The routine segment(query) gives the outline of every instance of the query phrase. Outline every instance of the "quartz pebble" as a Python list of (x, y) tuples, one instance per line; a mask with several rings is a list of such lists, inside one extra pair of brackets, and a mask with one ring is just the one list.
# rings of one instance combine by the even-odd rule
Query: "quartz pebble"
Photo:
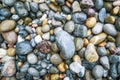
[(37, 56), (34, 54), (32, 53), (27, 55), (27, 60), (30, 64), (34, 64), (37, 63), (38, 59), (37, 61)]
[(3, 58), (7, 53), (5, 49), (0, 48), (0, 58)]
[(95, 23), (97, 24), (92, 28), (92, 31), (94, 34), (98, 34), (102, 32), (103, 28), (103, 24), (98, 22), (99, 23)]
[(50, 59), (51, 63), (55, 64), (56, 65), (60, 64), (62, 61), (61, 56), (60, 58), (59, 54), (53, 54)]

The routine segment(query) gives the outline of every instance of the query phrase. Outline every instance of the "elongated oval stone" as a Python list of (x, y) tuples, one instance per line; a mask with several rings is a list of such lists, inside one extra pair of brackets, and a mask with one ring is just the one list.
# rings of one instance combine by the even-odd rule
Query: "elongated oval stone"
[(99, 13), (99, 20), (103, 23), (105, 19), (106, 15), (106, 9), (104, 8), (102, 8)]
[(59, 49), (60, 47), (62, 57), (65, 59), (71, 59), (73, 56), (75, 51), (75, 47), (74, 42), (69, 34), (63, 30), (61, 29), (63, 28), (58, 27), (60, 28), (57, 28), (55, 29), (56, 41), (58, 45)]

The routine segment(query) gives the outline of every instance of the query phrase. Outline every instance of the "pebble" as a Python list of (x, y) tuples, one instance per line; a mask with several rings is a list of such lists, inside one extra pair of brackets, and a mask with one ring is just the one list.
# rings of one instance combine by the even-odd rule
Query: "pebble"
[(103, 8), (104, 7), (105, 7), (107, 12), (110, 12), (111, 11), (113, 7), (111, 2), (104, 2)]
[(33, 76), (36, 77), (40, 76), (39, 75), (38, 69), (37, 71), (35, 68), (31, 67), (28, 69), (28, 73)]
[(3, 38), (11, 45), (15, 44), (17, 41), (17, 36), (16, 32), (12, 31), (8, 31), (10, 32), (6, 32), (2, 34)]
[(49, 40), (50, 38), (50, 33), (48, 31), (46, 34), (45, 32), (42, 36), (43, 40)]
[(15, 0), (4, 0), (4, 4), (8, 6), (10, 6), (15, 5), (13, 4), (17, 1)]
[(42, 42), (42, 39), (40, 35), (37, 35), (34, 39), (36, 43), (37, 44)]
[(74, 1), (72, 4), (72, 12), (77, 12), (81, 11), (80, 5), (78, 1)]
[(72, 15), (72, 19), (75, 23), (79, 24), (80, 23), (84, 23), (87, 18), (87, 15), (84, 13), (79, 13), (77, 12)]
[(94, 4), (92, 0), (82, 0), (81, 2), (81, 6), (86, 8), (87, 7), (93, 7), (94, 5)]
[(57, 0), (55, 1), (61, 4), (64, 4), (65, 2), (65, 0)]
[(5, 49), (0, 48), (0, 58), (4, 58), (2, 57), (6, 56), (7, 53)]
[(5, 56), (1, 59), (2, 63), (4, 63), (10, 60), (15, 60), (15, 57), (12, 57), (7, 55)]
[(120, 31), (120, 18), (117, 18), (116, 23), (115, 21), (115, 25), (116, 29)]
[(96, 18), (95, 17), (91, 17), (87, 19), (85, 24), (86, 24), (87, 27), (90, 28), (94, 27), (96, 24)]
[[(56, 40), (58, 45), (58, 46), (62, 52), (61, 54), (64, 59), (69, 59), (73, 57), (75, 50), (75, 46), (73, 41), (70, 35), (59, 27), (55, 29)], [(66, 46), (69, 44), (71, 46)]]
[(99, 56), (98, 55), (95, 48), (94, 44), (90, 43), (89, 43), (85, 52), (85, 59), (90, 62), (94, 62), (98, 61)]
[(107, 35), (108, 34), (102, 33), (101, 33), (97, 35), (92, 37), (90, 40), (90, 42), (96, 45), (100, 43), (106, 39)]
[[(78, 73), (82, 72), (83, 68), (85, 70), (86, 69), (77, 62), (72, 62), (69, 67), (71, 71), (76, 72), (74, 73)], [(84, 72), (83, 70), (83, 75), (84, 73)]]
[(30, 5), (30, 7), (33, 12), (37, 12), (38, 10), (38, 4), (34, 2), (31, 2)]
[(101, 79), (103, 75), (103, 71), (104, 71), (102, 66), (100, 65), (96, 65), (92, 70), (92, 72), (93, 76), (97, 79)]
[(107, 51), (105, 47), (99, 47), (98, 46), (97, 51), (100, 56), (104, 56), (107, 55)]
[(8, 17), (7, 18), (11, 16), (11, 14), (10, 10), (6, 8), (2, 8), (1, 10), (0, 8), (0, 15), (4, 17)]
[(56, 65), (60, 64), (62, 61), (62, 60), (59, 54), (53, 54), (50, 58), (51, 63), (55, 64)]
[(99, 22), (97, 23), (96, 24), (92, 29), (93, 34), (98, 34), (102, 32), (103, 28), (103, 24)]
[(10, 60), (6, 62), (5, 63), (1, 72), (3, 76), (9, 77), (14, 75), (16, 72), (15, 61), (11, 60)]
[(118, 0), (113, 2), (113, 6), (120, 6), (120, 1)]
[(75, 38), (74, 41), (75, 46), (75, 50), (78, 51), (82, 48), (84, 43), (82, 39), (80, 38)]
[(0, 27), (0, 31), (5, 32), (13, 30), (15, 28), (16, 22), (13, 20), (5, 20), (1, 22)]
[(103, 8), (99, 11), (99, 18), (100, 22), (104, 23), (104, 22), (106, 15), (106, 10), (107, 9)]
[(75, 28), (73, 34), (78, 37), (86, 37), (87, 33), (87, 27), (84, 25), (75, 24)]
[(36, 55), (33, 53), (29, 54), (27, 56), (27, 61), (31, 64), (36, 64), (38, 60)]
[(116, 38), (116, 45), (119, 46), (120, 46), (120, 33), (118, 31), (118, 34)]
[(117, 65), (115, 64), (111, 64), (110, 67), (110, 74), (113, 79), (117, 77), (118, 73), (117, 72)]
[(103, 7), (103, 0), (96, 0), (95, 3), (95, 7), (98, 11), (99, 10)]
[(13, 48), (9, 48), (7, 51), (7, 55), (12, 57), (15, 56), (16, 52), (17, 51)]
[(32, 47), (28, 41), (23, 41), (18, 43), (17, 42), (15, 49), (16, 49), (16, 53), (20, 55), (24, 55), (29, 53), (32, 52), (33, 48), (32, 50)]
[(116, 55), (110, 55), (109, 58), (110, 63), (113, 63), (114, 64), (119, 62), (119, 57)]
[(110, 24), (105, 24), (103, 27), (104, 32), (112, 36), (116, 36), (117, 34), (117, 30), (116, 30), (114, 25)]
[(59, 64), (58, 67), (57, 67), (60, 72), (65, 72), (66, 70), (65, 63), (63, 62)]
[(65, 23), (67, 24), (64, 25), (64, 30), (69, 33), (72, 33), (74, 30), (75, 26), (73, 21), (69, 21)]
[(118, 74), (120, 74), (120, 63), (118, 63), (118, 67), (117, 68)]
[(95, 10), (91, 8), (86, 8), (88, 9), (84, 9), (84, 11), (87, 15), (91, 17), (94, 16), (95, 16)]
[(59, 50), (57, 43), (52, 43), (51, 46), (52, 51), (54, 52), (58, 52)]
[(71, 12), (69, 7), (67, 6), (62, 6), (63, 13), (64, 11), (67, 15), (68, 14)]
[(94, 77), (92, 75), (90, 70), (86, 70), (85, 77), (84, 76), (85, 80), (94, 80)]
[(22, 67), (21, 66), (20, 71), (25, 73), (25, 71), (26, 73), (30, 65), (28, 64), (30, 63), (25, 62), (27, 63), (24, 63)]
[(50, 10), (49, 9), (49, 8), (46, 3), (41, 3), (43, 4), (39, 4), (39, 8), (42, 12)]
[(42, 25), (41, 31), (44, 32), (48, 32), (50, 29), (49, 25), (44, 25), (43, 27)]
[(77, 63), (81, 64), (81, 59), (79, 55), (74, 55), (73, 57), (73, 61), (75, 62), (79, 62)]
[(115, 17), (111, 16), (106, 16), (105, 21), (107, 23), (114, 24), (115, 22)]
[(100, 58), (100, 62), (103, 66), (105, 69), (110, 69), (110, 65), (109, 60), (107, 56), (104, 56)]

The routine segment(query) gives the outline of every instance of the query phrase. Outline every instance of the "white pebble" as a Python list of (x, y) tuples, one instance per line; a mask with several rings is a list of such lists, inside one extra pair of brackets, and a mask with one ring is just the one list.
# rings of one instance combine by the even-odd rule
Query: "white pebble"
[(34, 42), (38, 43), (36, 44), (41, 43), (42, 39), (40, 35), (37, 35), (34, 40), (36, 41)]

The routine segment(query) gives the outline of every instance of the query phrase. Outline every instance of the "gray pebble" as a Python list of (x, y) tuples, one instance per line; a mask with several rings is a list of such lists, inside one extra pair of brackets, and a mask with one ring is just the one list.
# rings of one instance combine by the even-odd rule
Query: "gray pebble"
[(96, 0), (95, 3), (95, 7), (98, 11), (99, 10), (103, 7), (103, 0)]
[(15, 0), (4, 0), (4, 4), (8, 6), (10, 6), (15, 5), (13, 4), (17, 1)]
[(40, 72), (40, 76), (44, 76), (47, 72), (47, 70), (46, 69), (42, 69)]
[(0, 8), (0, 15), (6, 17), (10, 17), (11, 15), (11, 14), (10, 10), (6, 8), (2, 8), (1, 10)]
[(27, 61), (31, 64), (36, 64), (38, 60), (36, 55), (33, 53), (29, 54), (27, 56)]
[(100, 56), (105, 56), (107, 53), (107, 51), (105, 47), (99, 47), (98, 46), (97, 51)]
[(119, 57), (116, 55), (110, 55), (109, 58), (110, 63), (114, 63), (115, 64), (119, 62)]
[(49, 10), (49, 8), (46, 3), (41, 3), (43, 4), (39, 4), (39, 9), (43, 12)]
[(39, 76), (39, 73), (35, 68), (31, 67), (28, 69), (28, 73), (33, 76), (35, 77)]
[(99, 22), (97, 23), (96, 24), (92, 29), (92, 33), (97, 34), (101, 33), (103, 29), (103, 24)]
[(75, 28), (74, 23), (73, 21), (70, 21), (66, 22), (66, 23), (64, 27), (64, 30), (68, 32), (68, 33), (72, 33), (74, 30), (74, 26)]
[(34, 2), (31, 2), (30, 5), (30, 7), (33, 12), (37, 12), (38, 10), (38, 4)]
[(110, 67), (110, 74), (113, 79), (114, 79), (118, 76), (117, 69), (117, 64), (111, 64)]
[(103, 66), (104, 67), (107, 69), (111, 69), (110, 68), (109, 60), (107, 56), (104, 56), (100, 58), (100, 62)]
[(99, 20), (103, 23), (105, 19), (106, 15), (106, 10), (107, 9), (103, 8), (99, 11)]
[(22, 67), (20, 69), (21, 72), (27, 72), (27, 71), (29, 67), (29, 63), (25, 62), (27, 63), (24, 63)]

